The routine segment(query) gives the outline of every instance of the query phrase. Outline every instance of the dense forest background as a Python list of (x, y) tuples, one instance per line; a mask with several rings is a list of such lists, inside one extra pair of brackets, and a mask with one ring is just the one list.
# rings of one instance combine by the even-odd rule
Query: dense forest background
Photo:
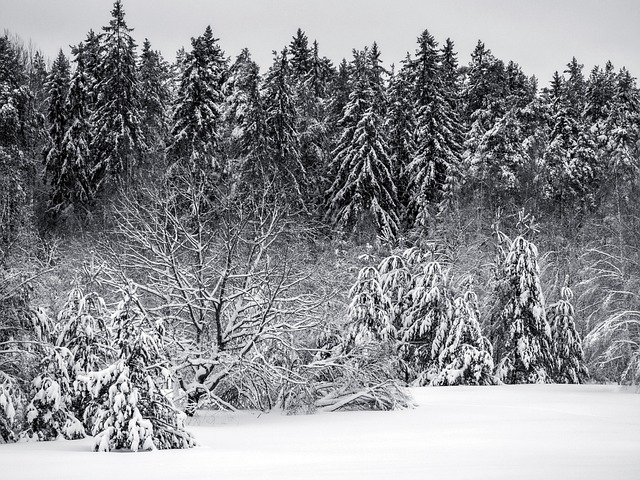
[(607, 63), (586, 71), (575, 57), (541, 86), (515, 63), (499, 60), (479, 41), (468, 65), (459, 65), (453, 41), (438, 42), (425, 30), (402, 63), (387, 70), (378, 44), (353, 50), (353, 57), (335, 66), (300, 29), (263, 74), (246, 49), (235, 59), (227, 58), (209, 27), (170, 63), (146, 40), (138, 47), (118, 0), (108, 25), (73, 46), (71, 60), (61, 52), (51, 63), (8, 32), (0, 40), (0, 435), (6, 441), (20, 431), (43, 439), (65, 432), (100, 431), (96, 449), (134, 447), (114, 433), (120, 419), (107, 417), (116, 390), (129, 399), (128, 382), (153, 399), (128, 413), (137, 422), (139, 446), (191, 446), (162, 390), (172, 389), (188, 411), (206, 402), (219, 408), (285, 408), (292, 411), (352, 407), (390, 408), (407, 402), (398, 386), (406, 381), (421, 385), (605, 381), (636, 383), (640, 377), (640, 93), (630, 72)]

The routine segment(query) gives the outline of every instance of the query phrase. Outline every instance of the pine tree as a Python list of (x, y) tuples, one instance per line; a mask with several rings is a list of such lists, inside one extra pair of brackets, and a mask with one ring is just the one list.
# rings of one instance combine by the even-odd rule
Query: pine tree
[(546, 169), (547, 181), (545, 194), (556, 206), (562, 218), (572, 211), (574, 207), (594, 207), (594, 196), (600, 175), (596, 159), (596, 147), (590, 123), (584, 121), (584, 113), (586, 106), (584, 78), (582, 74), (582, 67), (574, 57), (565, 70), (566, 79), (555, 73), (550, 90), (547, 91), (547, 98), (551, 111), (549, 140), (544, 155), (544, 164)]
[(503, 264), (498, 270), (499, 278), (496, 292), (497, 304), (492, 320), (493, 330), (493, 340), (497, 374), (498, 379), (508, 384), (523, 383), (542, 383), (552, 380), (553, 368), (550, 328), (546, 318), (545, 304), (539, 277), (538, 252), (534, 244), (519, 236), (510, 243), (510, 247)]
[(98, 190), (104, 182), (112, 182), (115, 186), (130, 185), (134, 178), (140, 159), (145, 147), (141, 126), (140, 95), (137, 73), (136, 44), (131, 35), (132, 30), (127, 26), (121, 0), (116, 0), (111, 12), (112, 18), (108, 26), (103, 27), (103, 32), (100, 38), (100, 54), (96, 68), (98, 79), (96, 86), (96, 104), (90, 120), (93, 128), (91, 150), (95, 160), (92, 182)]
[(387, 139), (383, 129), (384, 107), (385, 101), (377, 48), (360, 52), (354, 51), (352, 90), (340, 123), (343, 129), (342, 135), (334, 152), (334, 158), (330, 167), (335, 179), (327, 192), (327, 218), (333, 223), (351, 231), (364, 230), (365, 234), (377, 233), (392, 239), (396, 235), (399, 227), (397, 194)]
[(167, 151), (173, 163), (178, 163), (190, 170), (198, 172), (202, 175), (210, 172), (216, 175), (222, 174), (225, 168), (223, 161), (219, 156), (223, 97), (222, 87), (226, 77), (226, 61), (224, 54), (213, 35), (211, 27), (207, 26), (203, 35), (191, 39), (192, 49), (186, 56), (182, 66), (183, 71), (175, 101), (171, 134), (171, 141)]
[(554, 382), (562, 383), (583, 383), (589, 375), (584, 363), (584, 355), (580, 338), (575, 328), (574, 315), (574, 310), (571, 300), (573, 296), (572, 290), (565, 286), (561, 292), (561, 300), (549, 306), (548, 314), (551, 331), (552, 349), (553, 358), (555, 363), (553, 373)]
[(248, 50), (244, 49), (238, 57), (230, 69), (229, 77), (226, 84), (225, 115), (225, 125), (229, 131), (226, 135), (228, 141), (224, 152), (228, 158), (237, 161), (237, 166), (231, 169), (238, 174), (240, 185), (245, 185), (249, 191), (253, 191), (256, 184), (265, 179), (270, 169), (270, 159), (268, 154), (269, 142), (267, 135), (266, 114), (260, 91), (260, 81), (259, 67), (252, 59)]

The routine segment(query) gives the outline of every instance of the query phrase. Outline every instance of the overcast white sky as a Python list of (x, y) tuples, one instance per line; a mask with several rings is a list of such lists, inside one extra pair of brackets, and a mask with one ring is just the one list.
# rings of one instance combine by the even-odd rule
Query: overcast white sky
[[(200, 35), (209, 23), (227, 56), (235, 57), (245, 45), (264, 70), (270, 63), (273, 49), (279, 50), (288, 43), (298, 27), (305, 30), (310, 39), (318, 39), (321, 53), (338, 63), (343, 57), (349, 58), (352, 50), (377, 41), (386, 64), (399, 63), (407, 51), (414, 52), (416, 38), (426, 27), (441, 44), (449, 36), (456, 44), (461, 63), (466, 63), (478, 39), (482, 39), (498, 58), (517, 61), (528, 75), (536, 75), (545, 86), (556, 69), (562, 71), (574, 54), (584, 66), (586, 75), (594, 64), (602, 65), (610, 59), (617, 69), (625, 65), (635, 77), (640, 75), (640, 0), (295, 0), (123, 0), (126, 18), (139, 45), (146, 38), (171, 61), (178, 47), (190, 48), (190, 37)], [(25, 42), (30, 40), (48, 56), (53, 58), (61, 47), (68, 53), (68, 46), (83, 40), (89, 28), (98, 30), (109, 21), (113, 0), (0, 0), (0, 29), (19, 35)]]

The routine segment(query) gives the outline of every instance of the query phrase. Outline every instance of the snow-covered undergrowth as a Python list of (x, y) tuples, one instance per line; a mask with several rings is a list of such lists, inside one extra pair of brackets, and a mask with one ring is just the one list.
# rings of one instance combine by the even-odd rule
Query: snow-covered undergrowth
[(411, 389), (417, 408), (385, 412), (345, 412), (298, 416), (270, 414), (200, 412), (191, 422), (190, 429), (200, 445), (195, 449), (155, 451), (147, 453), (91, 453), (93, 439), (0, 445), (2, 478), (11, 479), (155, 479), (306, 479), (311, 478), (378, 479), (564, 479), (596, 479), (637, 480), (640, 476), (640, 396), (616, 386), (588, 385), (515, 385), (491, 387), (428, 387)]

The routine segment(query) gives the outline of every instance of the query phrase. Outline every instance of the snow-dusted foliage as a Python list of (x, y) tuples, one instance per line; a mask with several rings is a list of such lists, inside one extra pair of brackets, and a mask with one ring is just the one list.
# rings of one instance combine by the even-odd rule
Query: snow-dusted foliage
[(69, 364), (72, 360), (72, 353), (66, 348), (52, 347), (50, 352), (42, 361), (40, 365), (40, 374), (32, 381), (32, 385), (34, 393), (30, 402), (26, 409), (26, 429), (21, 433), (24, 437), (41, 441), (54, 440), (61, 436), (69, 440), (85, 437), (85, 431), (82, 424), (71, 411), (72, 392), (72, 380), (69, 376), (70, 366)]
[(537, 258), (538, 254), (536, 246), (520, 235), (511, 242), (503, 265), (497, 270), (496, 305), (492, 320), (493, 336), (498, 379), (506, 383), (540, 383), (552, 381), (553, 365), (551, 346), (551, 331), (546, 318), (545, 303), (540, 282), (540, 275)]
[(17, 410), (22, 402), (22, 395), (19, 387), (13, 379), (0, 370), (0, 443), (15, 442), (17, 438), (15, 431), (18, 423), (16, 417)]
[(563, 287), (561, 291), (561, 300), (549, 306), (547, 315), (550, 325), (551, 331), (553, 359), (555, 363), (554, 374), (554, 381), (561, 383), (582, 383), (588, 378), (588, 372), (584, 362), (584, 355), (580, 337), (576, 329), (574, 319), (574, 308), (572, 304), (573, 292), (569, 287)]
[(492, 347), (488, 339), (482, 335), (479, 322), (479, 314), (476, 295), (472, 292), (467, 292), (463, 297), (459, 297), (454, 300), (451, 322), (445, 343), (438, 357), (438, 375), (431, 381), (431, 385), (491, 385), (496, 383), (493, 373), (494, 367), (492, 356)]
[(350, 293), (352, 299), (349, 310), (350, 323), (355, 340), (360, 342), (373, 341), (385, 343), (388, 355), (394, 357), (396, 375), (420, 385), (494, 384), (491, 344), (481, 335), (476, 295), (468, 291), (463, 297), (454, 299), (454, 294), (448, 274), (434, 258), (413, 247), (399, 255), (392, 255), (382, 260), (377, 267), (366, 267), (361, 270), (357, 281)]
[(153, 323), (145, 313), (135, 292), (135, 288), (131, 285), (113, 315), (113, 329), (119, 358), (105, 369), (78, 377), (77, 388), (84, 388), (92, 395), (93, 403), (85, 412), (85, 418), (91, 416), (92, 433), (95, 437), (94, 450), (105, 451), (125, 449), (130, 451), (176, 448), (188, 448), (195, 445), (193, 438), (184, 428), (183, 415), (162, 392), (166, 364), (159, 349), (163, 330), (162, 325)]

